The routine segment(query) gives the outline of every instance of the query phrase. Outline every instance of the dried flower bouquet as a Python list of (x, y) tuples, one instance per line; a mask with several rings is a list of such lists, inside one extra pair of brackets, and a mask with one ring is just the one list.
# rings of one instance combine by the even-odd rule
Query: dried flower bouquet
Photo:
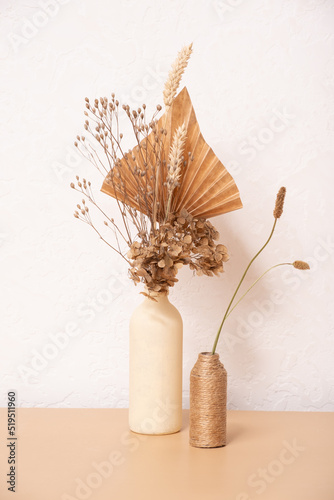
[[(158, 104), (152, 117), (148, 120), (145, 104), (133, 111), (128, 105), (121, 106), (113, 93), (110, 99), (103, 97), (92, 102), (86, 97), (86, 118), (84, 126), (90, 137), (78, 136), (75, 144), (81, 153), (105, 176), (101, 191), (115, 198), (122, 220), (122, 228), (101, 207), (95, 199), (90, 182), (78, 177), (71, 187), (83, 194), (82, 204), (78, 204), (74, 216), (92, 227), (105, 242), (129, 263), (129, 275), (135, 284), (141, 282), (146, 285), (149, 297), (151, 292), (165, 292), (178, 281), (176, 277), (178, 269), (187, 264), (198, 275), (213, 276), (223, 272), (223, 263), (229, 259), (225, 245), (216, 243), (220, 235), (207, 218), (243, 207), (238, 189), (233, 179), (202, 137), (192, 104), (186, 87), (176, 95), (183, 74), (192, 51), (192, 45), (182, 49), (172, 67), (163, 92), (165, 108), (165, 113), (158, 119), (162, 107)], [(123, 135), (120, 129), (120, 114), (121, 110), (127, 115), (132, 129), (135, 145), (132, 150), (125, 151), (123, 147)], [(105, 225), (113, 232), (114, 242), (110, 243), (93, 222), (87, 200), (103, 215)]]

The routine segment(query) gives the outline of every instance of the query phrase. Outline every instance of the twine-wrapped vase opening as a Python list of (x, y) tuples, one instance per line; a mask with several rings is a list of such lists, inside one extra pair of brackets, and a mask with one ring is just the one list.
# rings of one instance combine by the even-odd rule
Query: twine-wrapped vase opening
[(208, 448), (221, 447), (226, 445), (226, 405), (227, 383), (227, 374), (225, 368), (219, 359), (219, 355), (208, 352), (203, 352), (198, 355), (198, 359), (191, 372), (190, 379), (190, 445), (195, 447)]

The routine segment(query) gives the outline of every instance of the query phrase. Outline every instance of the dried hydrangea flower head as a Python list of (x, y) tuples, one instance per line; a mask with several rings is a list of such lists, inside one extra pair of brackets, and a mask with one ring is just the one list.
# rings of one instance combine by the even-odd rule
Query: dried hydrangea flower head
[(131, 246), (127, 255), (131, 262), (130, 276), (137, 284), (142, 280), (150, 291), (165, 291), (178, 281), (176, 277), (177, 272), (183, 265), (187, 265), (199, 275), (213, 276), (223, 272), (223, 263), (228, 260), (227, 250), (225, 246), (214, 242), (220, 237), (218, 233), (210, 221), (194, 218), (184, 210), (178, 215), (171, 215), (165, 224), (160, 225), (159, 232), (151, 236), (149, 241), (145, 244), (135, 241)]

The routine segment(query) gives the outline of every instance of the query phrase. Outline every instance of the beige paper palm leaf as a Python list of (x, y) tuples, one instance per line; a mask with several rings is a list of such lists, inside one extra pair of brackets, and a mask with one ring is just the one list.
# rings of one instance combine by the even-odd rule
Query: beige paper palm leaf
[[(239, 191), (232, 177), (205, 141), (201, 133), (190, 97), (186, 87), (177, 95), (169, 109), (158, 121), (158, 128), (167, 128), (167, 133), (161, 153), (160, 177), (166, 179), (166, 167), (172, 139), (176, 129), (185, 124), (187, 137), (184, 150), (184, 156), (186, 163), (181, 174), (180, 184), (174, 191), (171, 206), (171, 212), (178, 213), (184, 208), (191, 214), (199, 218), (208, 218), (242, 208)], [(127, 155), (127, 159), (122, 158), (113, 168), (113, 182), (109, 173), (105, 179), (101, 191), (124, 202), (126, 192), (126, 202), (135, 209), (146, 214), (152, 213), (153, 196), (146, 201), (145, 206), (138, 193), (145, 187), (149, 187), (154, 192), (155, 167), (153, 150), (154, 144), (152, 132), (142, 143), (147, 152), (147, 159), (143, 158), (136, 147)], [(165, 206), (167, 198), (167, 188), (162, 181), (159, 185), (158, 198), (160, 205), (158, 220), (162, 221), (165, 214)], [(142, 177), (131, 175), (126, 176), (127, 171), (132, 172), (136, 165), (141, 170), (145, 170), (145, 162), (148, 169), (148, 175)]]

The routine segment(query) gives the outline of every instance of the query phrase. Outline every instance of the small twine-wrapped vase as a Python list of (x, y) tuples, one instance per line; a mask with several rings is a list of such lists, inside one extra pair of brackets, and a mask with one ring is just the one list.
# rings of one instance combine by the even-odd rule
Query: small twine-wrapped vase
[(198, 359), (191, 372), (190, 379), (190, 422), (189, 441), (191, 446), (205, 448), (221, 447), (226, 445), (226, 405), (227, 383), (227, 374), (223, 365), (219, 360), (219, 355), (208, 352), (203, 352), (198, 355)]

